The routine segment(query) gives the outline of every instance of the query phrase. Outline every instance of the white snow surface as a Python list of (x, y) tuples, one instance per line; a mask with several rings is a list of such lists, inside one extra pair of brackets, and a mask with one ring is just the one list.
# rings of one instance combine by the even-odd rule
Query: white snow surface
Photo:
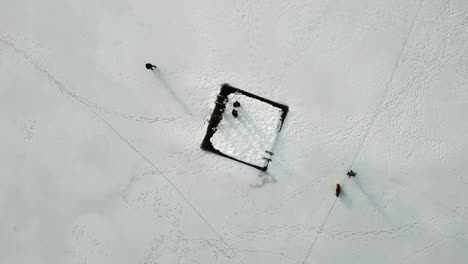
[[(0, 1), (0, 264), (53, 264), (76, 263), (98, 264), (211, 263), (261, 263), (468, 264), (468, 120), (468, 0), (268, 0), (248, 1), (202, 0), (196, 1), (124, 0), (78, 1), (64, 0)], [(259, 174), (259, 170), (199, 149), (214, 100), (222, 82), (288, 105), (290, 110), (274, 147), (275, 154), (266, 174)], [(154, 74), (143, 67), (148, 61), (157, 65), (161, 74)], [(336, 199), (333, 189), (339, 181), (343, 193)], [(352, 168), (358, 177), (347, 179), (346, 172)]]
[[(278, 135), (282, 122), (281, 117), (283, 110), (272, 105), (254, 98), (237, 93), (232, 93), (227, 96), (228, 101), (224, 112), (222, 116), (223, 117), (211, 139), (213, 147), (221, 152), (239, 160), (262, 167), (267, 165), (265, 158), (269, 159), (273, 158), (266, 151), (273, 152), (273, 148), (275, 140)], [(238, 110), (238, 116), (234, 117), (232, 114), (233, 109)], [(233, 107), (234, 102), (239, 102), (242, 107)]]

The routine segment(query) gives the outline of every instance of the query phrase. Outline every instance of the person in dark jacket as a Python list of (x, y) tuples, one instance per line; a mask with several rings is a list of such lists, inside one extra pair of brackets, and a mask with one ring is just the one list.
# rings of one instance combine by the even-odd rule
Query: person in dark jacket
[(146, 63), (145, 66), (147, 70), (152, 70), (152, 71), (156, 69), (157, 71), (157, 67), (154, 65), (150, 63)]
[(340, 197), (339, 196), (341, 192), (341, 188), (340, 184), (337, 184), (336, 187), (336, 197)]
[(232, 114), (236, 119), (238, 115), (238, 111), (234, 109), (232, 110)]
[(348, 178), (353, 177), (355, 177), (357, 174), (352, 170), (350, 170), (347, 174)]

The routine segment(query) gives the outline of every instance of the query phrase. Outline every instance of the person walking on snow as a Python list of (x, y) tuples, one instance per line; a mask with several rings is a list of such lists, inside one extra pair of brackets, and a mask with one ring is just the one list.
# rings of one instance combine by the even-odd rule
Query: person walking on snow
[(154, 65), (150, 63), (146, 63), (145, 66), (147, 70), (152, 70), (153, 72), (156, 68), (157, 71), (157, 67)]
[(336, 192), (335, 190), (336, 197), (340, 197), (339, 196), (341, 192), (341, 188), (340, 184), (336, 184)]
[(347, 174), (348, 178), (353, 177), (355, 177), (357, 174), (352, 170), (350, 170)]

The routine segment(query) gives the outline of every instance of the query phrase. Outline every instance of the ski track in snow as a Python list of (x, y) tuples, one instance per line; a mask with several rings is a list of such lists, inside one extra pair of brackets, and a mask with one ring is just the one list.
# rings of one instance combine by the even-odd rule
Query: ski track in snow
[[(361, 141), (358, 146), (357, 150), (349, 167), (348, 170), (351, 170), (354, 166), (357, 158), (360, 153), (363, 146), (368, 136), (370, 131), (378, 118), (382, 113), (385, 110), (383, 106), (384, 106), (387, 96), (389, 88), (393, 80), (395, 72), (401, 62), (403, 54), (406, 49), (408, 41), (412, 34), (413, 29), (423, 5), (424, 0), (421, 0), (411, 24), (407, 35), (404, 41), (401, 49), (396, 59), (396, 63), (395, 64), (391, 71), (389, 79), (385, 86), (383, 95), (376, 112), (372, 118)], [(302, 263), (307, 263), (310, 256), (319, 239), (324, 227), (332, 212), (339, 197), (335, 197), (335, 198), (329, 210), (324, 219), (316, 236), (312, 242), (308, 251)], [(340, 182), (343, 188), (347, 176), (345, 175)]]
[[(77, 42), (95, 35), (103, 35), (102, 39), (87, 41), (103, 47), (94, 47), (101, 52), (129, 51), (143, 46), (133, 43), (144, 39), (150, 41), (148, 59), (157, 59), (180, 72), (180, 92), (190, 93), (190, 98), (179, 96), (159, 71), (154, 73), (173, 98), (170, 103), (177, 103), (186, 114), (169, 117), (156, 117), (127, 113), (98, 104), (69, 89), (59, 78), (10, 38), (0, 34), (0, 47), (22, 58), (50, 81), (62, 94), (97, 118), (137, 159), (145, 164), (144, 172), (134, 173), (120, 186), (118, 195), (124, 208), (136, 213), (138, 220), (150, 219), (149, 223), (136, 221), (130, 224), (136, 236), (126, 242), (126, 233), (114, 227), (133, 220), (123, 211), (107, 208), (108, 204), (97, 201), (88, 193), (66, 206), (72, 208), (75, 204), (92, 203), (93, 212), (72, 212), (86, 215), (109, 209), (111, 217), (87, 222), (77, 217), (73, 221), (65, 255), (72, 255), (75, 263), (105, 263), (127, 244), (138, 242), (129, 247), (129, 259), (145, 264), (164, 263), (311, 263), (315, 261), (330, 263), (339, 257), (358, 256), (350, 261), (363, 262), (364, 258), (376, 258), (379, 250), (386, 252), (382, 259), (400, 264), (415, 263), (438, 253), (457, 252), (453, 257), (465, 256), (468, 234), (464, 224), (468, 218), (468, 210), (460, 186), (468, 184), (459, 156), (468, 144), (462, 134), (468, 130), (463, 124), (454, 125), (455, 113), (466, 110), (468, 95), (466, 82), (468, 62), (464, 48), (468, 23), (468, 7), (462, 0), (410, 1), (411, 10), (403, 27), (398, 23), (391, 27), (394, 14), (407, 12), (405, 5), (391, 10), (392, 14), (382, 13), (381, 20), (355, 23), (364, 27), (348, 35), (349, 29), (345, 24), (363, 18), (361, 12), (380, 15), (382, 5), (369, 5), (369, 10), (357, 10), (350, 1), (324, 0), (301, 0), (278, 3), (242, 0), (234, 3), (187, 5), (185, 10), (170, 2), (160, 11), (146, 1), (134, 4), (123, 2), (105, 10), (93, 10), (101, 20), (95, 33), (76, 33)], [(313, 106), (292, 105), (291, 119), (297, 118), (284, 134), (303, 146), (280, 145), (278, 152), (284, 149), (288, 157), (277, 155), (280, 172), (259, 176), (261, 183), (252, 185), (249, 176), (258, 174), (221, 158), (203, 154), (195, 150), (198, 138), (190, 139), (182, 152), (178, 145), (163, 161), (153, 157), (144, 144), (151, 140), (142, 137), (133, 143), (133, 133), (120, 131), (105, 116), (145, 123), (177, 123), (199, 121), (194, 113), (205, 113), (203, 95), (220, 81), (246, 82), (253, 93), (299, 102), (308, 94), (306, 84), (300, 93), (286, 82), (295, 65), (307, 59), (320, 58), (320, 52), (346, 49), (344, 61), (355, 59), (338, 40), (349, 41), (363, 37), (372, 45), (387, 37), (385, 30), (402, 38), (394, 44), (395, 57), (381, 57), (389, 61), (386, 71), (362, 69), (356, 60), (356, 67), (345, 73), (343, 77), (336, 75), (337, 86), (351, 87), (349, 74), (360, 73), (362, 78), (378, 82), (382, 92), (377, 94), (367, 110), (361, 107), (352, 118), (340, 118), (340, 112), (324, 113), (318, 99)], [(29, 254), (39, 262), (60, 257), (45, 250), (55, 247), (52, 243), (47, 246), (24, 244), (22, 237), (37, 235), (36, 242), (45, 236), (33, 226), (38, 224), (50, 233), (51, 240), (64, 242), (54, 237), (68, 234), (58, 226), (71, 219), (57, 219), (57, 231), (44, 221), (48, 203), (40, 192), (47, 189), (25, 175), (41, 176), (49, 185), (48, 172), (34, 161), (34, 146), (41, 138), (41, 122), (26, 116), (16, 124), (23, 144), (8, 154), (27, 164), (19, 170), (6, 171), (5, 175), (20, 175), (0, 184), (14, 200), (20, 201), (11, 216), (19, 222), (10, 227), (9, 216), (0, 222), (0, 229), (5, 230), (5, 257), (0, 255), (0, 261), (13, 259), (13, 263), (25, 263)], [(350, 219), (337, 220), (341, 215), (336, 202), (343, 197), (313, 196), (345, 164), (359, 172), (357, 165), (380, 167), (372, 172), (381, 173), (383, 183), (362, 178), (351, 179), (353, 186), (348, 185), (345, 176), (339, 181), (342, 187), (359, 193), (368, 205), (348, 206), (346, 213), (368, 222)], [(244, 129), (229, 136), (249, 140), (258, 153), (246, 153), (246, 146), (240, 151), (222, 139), (217, 144), (232, 155), (260, 164), (262, 156), (257, 155), (274, 141), (250, 132), (258, 129), (246, 116), (245, 120), (235, 120)], [(314, 158), (306, 149), (318, 147), (325, 156), (318, 165), (328, 168), (316, 174), (295, 168)], [(375, 160), (363, 159), (384, 135), (389, 136)], [(290, 34), (277, 35), (279, 22), (291, 14)], [(413, 176), (418, 176), (430, 187), (447, 188), (445, 197), (423, 186), (416, 185)], [(181, 17), (162, 26), (158, 18), (162, 13), (175, 13)], [(116, 63), (127, 63), (142, 54), (114, 54)], [(441, 169), (424, 176), (425, 155)], [(24, 30), (5, 14), (6, 32)], [(132, 28), (131, 23), (115, 21), (116, 15), (124, 21), (130, 17), (139, 21), (141, 28)], [(26, 29), (40, 32), (39, 27), (28, 25), (31, 14), (25, 13)], [(386, 226), (380, 218), (388, 215), (396, 222)], [(335, 104), (340, 101), (330, 95), (322, 104)], [(22, 213), (33, 204), (38, 215)], [(104, 165), (99, 164), (102, 174), (112, 174)], [(368, 74), (382, 72), (382, 78), (369, 78)], [(324, 34), (329, 28), (345, 35)], [(423, 34), (423, 39), (414, 41), (414, 33)], [(420, 208), (421, 200), (435, 205)], [(397, 246), (387, 253), (385, 247), (392, 244)], [(282, 43), (277, 36), (292, 38)], [(185, 208), (195, 216), (192, 220), (185, 212)], [(116, 29), (106, 24), (106, 19), (112, 21)], [(41, 194), (37, 197), (26, 197), (28, 193)], [(373, 253), (368, 249), (384, 246)], [(115, 160), (136, 167), (129, 161)], [(235, 42), (240, 37), (246, 37), (244, 42)], [(244, 53), (245, 59), (232, 51)], [(207, 231), (199, 229), (198, 220)], [(33, 5), (24, 9), (36, 11)], [(198, 131), (190, 131), (186, 134), (196, 135)], [(0, 208), (5, 205), (0, 195)], [(332, 46), (324, 48), (328, 39)], [(161, 56), (161, 51), (168, 53), (168, 57)], [(420, 15), (432, 8), (432, 13)], [(81, 17), (71, 17), (75, 23)], [(288, 88), (296, 95), (284, 92)], [(8, 192), (18, 192), (18, 198)], [(145, 227), (148, 234), (139, 233)], [(52, 22), (44, 15), (44, 22)], [(350, 154), (335, 155), (340, 151)], [(309, 196), (316, 200), (304, 201)], [(144, 246), (141, 250), (130, 248)]]
[(239, 263), (243, 263), (242, 261), (236, 252), (214, 228), (202, 214), (195, 207), (169, 178), (165, 174), (162, 170), (161, 170), (150, 160), (124, 137), (103, 117), (95, 110), (101, 110), (107, 113), (115, 114), (122, 117), (131, 119), (136, 121), (153, 122), (161, 120), (172, 121), (182, 117), (174, 118), (168, 118), (164, 119), (158, 118), (154, 118), (138, 117), (131, 115), (124, 114), (104, 108), (104, 107), (88, 102), (70, 91), (59, 81), (44, 68), (35, 61), (24, 51), (18, 48), (13, 44), (3, 38), (0, 38), (0, 42), (14, 50), (15, 52), (20, 54), (40, 72), (45, 73), (50, 81), (59, 88), (61, 92), (66, 94), (78, 102), (84, 105), (96, 116), (103, 122), (124, 142), (132, 149), (144, 160), (156, 170), (160, 176), (161, 176), (168, 182), (187, 204), (200, 218), (229, 250), (238, 261)]
[(75, 101), (86, 106), (109, 114), (128, 119), (139, 122), (153, 123), (156, 122), (170, 122), (175, 121), (182, 118), (187, 115), (183, 115), (171, 117), (155, 117), (141, 116), (130, 114), (125, 113), (113, 110), (98, 104), (92, 102), (78, 95), (65, 87), (65, 85), (56, 78), (46, 69), (42, 66), (25, 51), (18, 48), (11, 42), (4, 37), (0, 35), (0, 42), (6, 46), (14, 50), (18, 54), (20, 55), (28, 62), (38, 71), (46, 75), (49, 80), (59, 89), (62, 94), (65, 94), (71, 98)]

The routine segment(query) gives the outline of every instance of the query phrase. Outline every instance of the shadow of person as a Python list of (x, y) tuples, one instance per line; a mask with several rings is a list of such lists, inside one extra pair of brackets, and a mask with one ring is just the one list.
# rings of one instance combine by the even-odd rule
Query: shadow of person
[(382, 206), (378, 203), (374, 197), (365, 190), (357, 177), (354, 177), (352, 183), (353, 181), (358, 188), (366, 197), (370, 203), (376, 210), (378, 212), (385, 218), (388, 219), (388, 217)]
[(351, 198), (348, 194), (345, 189), (342, 188), (341, 191), (340, 196), (339, 194), (338, 200), (347, 208), (351, 208), (352, 204), (352, 202)]
[(154, 66), (155, 67), (150, 69), (152, 72), (170, 94), (183, 110), (185, 113), (191, 115), (192, 111), (190, 109), (187, 105), (175, 91), (171, 85), (168, 82), (159, 69)]

